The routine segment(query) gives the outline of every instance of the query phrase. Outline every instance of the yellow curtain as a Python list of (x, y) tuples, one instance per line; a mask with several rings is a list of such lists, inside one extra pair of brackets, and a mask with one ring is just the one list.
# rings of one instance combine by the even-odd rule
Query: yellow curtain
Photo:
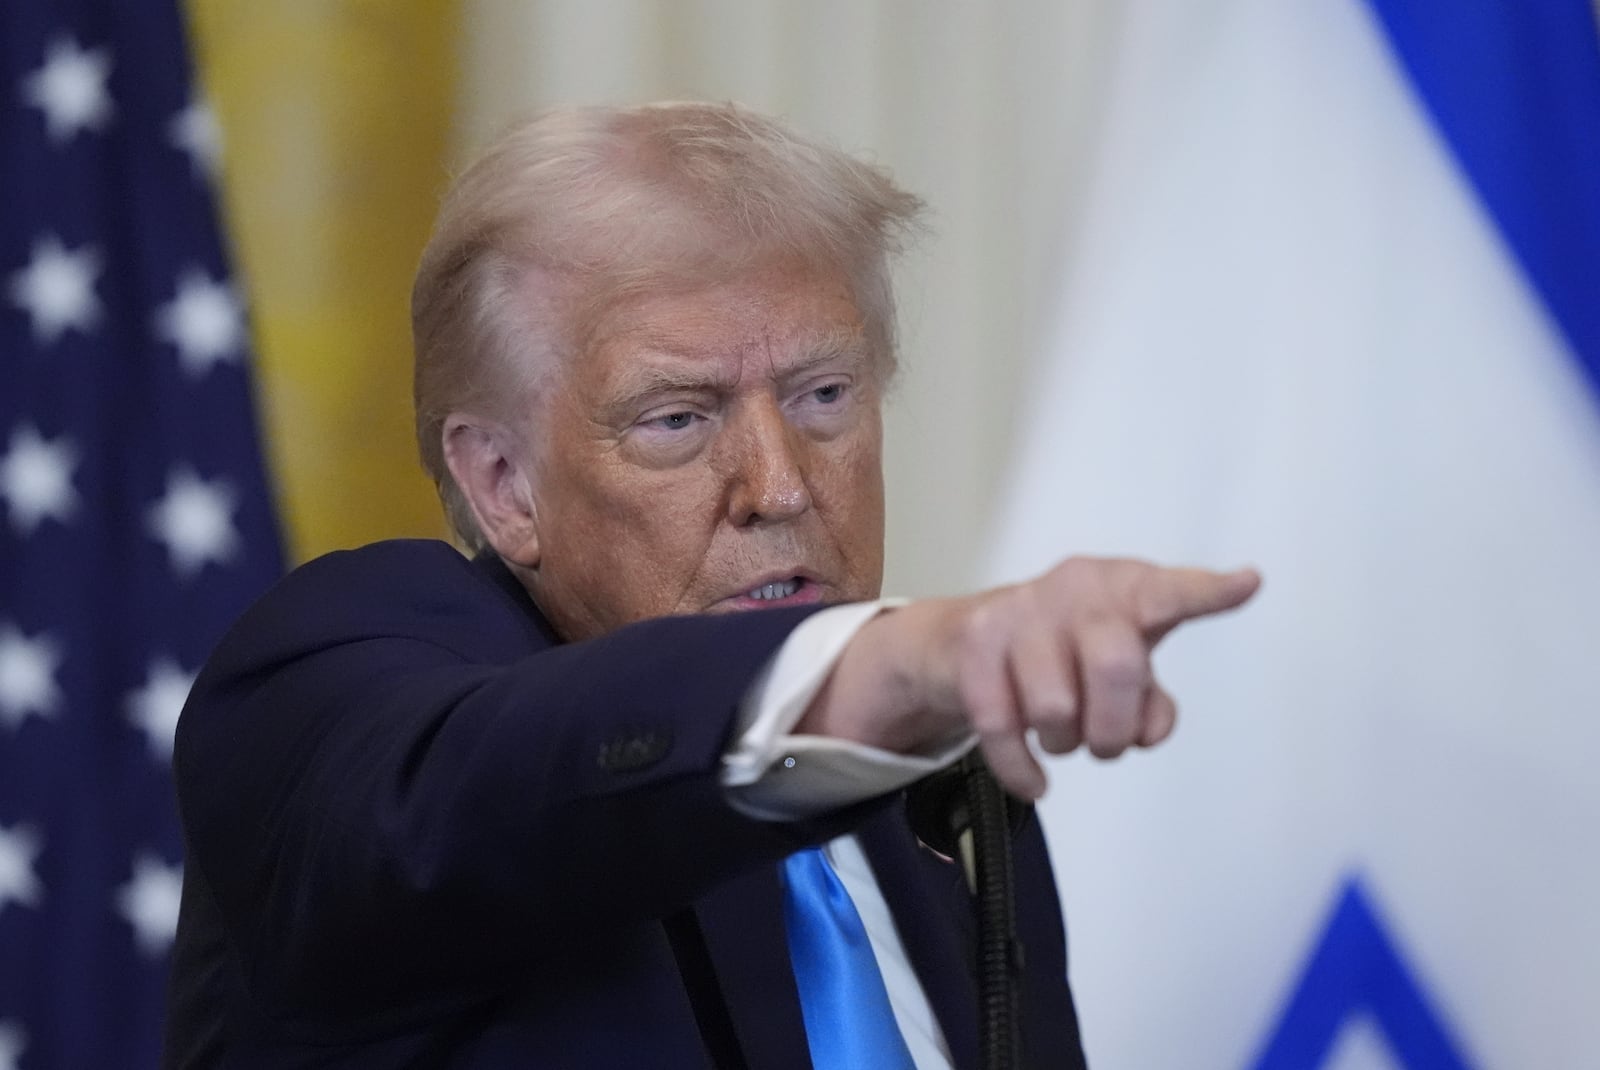
[(458, 12), (454, 0), (378, 3), (359, 0), (288, 0), (251, 4), (228, 0), (188, 0), (190, 25), (202, 77), (223, 132), (223, 201), (238, 274), (249, 297), (258, 355), (257, 381), (267, 449), (290, 555), (296, 562), (327, 550), (396, 535), (440, 536), (445, 530), (433, 492), (416, 459), (410, 412), (409, 284), (444, 182), (455, 98)]

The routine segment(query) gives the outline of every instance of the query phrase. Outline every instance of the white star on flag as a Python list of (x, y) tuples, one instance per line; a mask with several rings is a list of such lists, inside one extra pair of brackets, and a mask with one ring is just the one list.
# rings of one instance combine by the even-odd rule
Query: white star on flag
[(152, 1068), (160, 1064), (159, 1002), (178, 903), (183, 836), (173, 797), (174, 730), (196, 670), (233, 621), (280, 576), (284, 565), (252, 398), (251, 296), (230, 260), (213, 175), (228, 159), (194, 64), (181, 2), (125, 0), (0, 0), (0, 408), (0, 827), (0, 1070), (64, 1067)]
[(176, 346), (184, 371), (196, 379), (219, 362), (236, 362), (242, 358), (245, 338), (242, 303), (226, 281), (214, 281), (202, 270), (185, 271), (178, 284), (176, 298), (156, 311), (156, 331), (158, 338)]
[(93, 286), (103, 264), (100, 252), (89, 244), (69, 252), (56, 235), (44, 235), (34, 242), (32, 255), (28, 267), (11, 275), (9, 289), (12, 302), (29, 314), (35, 339), (45, 345), (54, 344), (69, 327), (87, 334), (99, 320), (101, 307)]
[(165, 953), (173, 941), (178, 922), (182, 880), (182, 865), (167, 866), (159, 857), (141, 851), (134, 859), (133, 877), (116, 891), (117, 912), (132, 926), (137, 944), (143, 952), (154, 957)]
[(72, 471), (77, 459), (76, 451), (66, 435), (51, 441), (44, 440), (34, 426), (24, 425), (13, 431), (8, 452), (0, 460), (0, 496), (6, 500), (10, 522), (22, 536), (30, 535), (46, 516), (66, 523), (80, 502), (72, 484)]
[(83, 50), (72, 37), (59, 38), (50, 45), (44, 64), (23, 81), (23, 92), (27, 101), (43, 110), (51, 140), (59, 144), (70, 140), (82, 129), (99, 130), (110, 120), (114, 108), (106, 86), (112, 64), (110, 49)]
[(177, 466), (168, 473), (166, 494), (147, 513), (147, 526), (152, 536), (167, 545), (171, 566), (183, 578), (190, 578), (208, 561), (224, 564), (232, 560), (238, 551), (240, 540), (232, 521), (236, 493), (224, 478), (206, 482), (185, 466)]
[(0, 628), (0, 723), (11, 729), (17, 729), (30, 713), (46, 719), (53, 715), (62, 698), (54, 676), (62, 661), (60, 647), (46, 635), (42, 634), (30, 639), (9, 623)]
[(4, 913), (9, 903), (13, 902), (30, 907), (37, 907), (43, 899), (43, 887), (33, 869), (34, 863), (42, 849), (42, 843), (37, 833), (28, 826), (19, 825), (9, 828), (0, 824), (0, 916)]
[(27, 1047), (27, 1034), (16, 1021), (0, 1021), (0, 1070), (20, 1070), (18, 1059)]
[(150, 664), (145, 685), (128, 694), (128, 720), (146, 734), (150, 751), (155, 758), (164, 763), (171, 761), (175, 732), (180, 713), (197, 674), (185, 672), (170, 658), (157, 658)]
[(195, 175), (209, 180), (215, 177), (221, 153), (221, 131), (213, 111), (204, 99), (196, 97), (182, 110), (174, 115), (168, 125), (169, 143), (189, 155)]

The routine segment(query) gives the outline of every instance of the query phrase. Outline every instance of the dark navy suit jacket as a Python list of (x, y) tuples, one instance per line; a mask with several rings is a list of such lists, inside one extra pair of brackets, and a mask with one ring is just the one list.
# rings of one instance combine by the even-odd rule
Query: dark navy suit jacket
[[(777, 862), (797, 848), (856, 830), (959, 1066), (976, 1065), (977, 1035), (969, 898), (958, 870), (916, 843), (896, 795), (812, 822), (751, 820), (728, 805), (717, 774), (738, 706), (751, 680), (808, 610), (643, 621), (591, 642), (562, 645), (516, 580), (492, 556), (468, 561), (440, 542), (386, 542), (321, 558), (293, 572), (239, 621), (202, 671), (180, 722), (174, 759), (189, 853), (171, 985), (166, 1063), (169, 1067), (724, 1067), (800, 1070), (810, 1065), (784, 934)], [(1056, 895), (1039, 827), (1030, 821), (1017, 842), (1020, 925), (1028, 955), (1023, 1009), (1030, 1066), (1071, 1067), (1082, 1063)]]

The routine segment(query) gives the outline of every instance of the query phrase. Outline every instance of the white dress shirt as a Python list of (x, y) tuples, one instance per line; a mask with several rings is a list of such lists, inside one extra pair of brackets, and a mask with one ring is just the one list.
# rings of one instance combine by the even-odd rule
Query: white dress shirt
[[(974, 743), (969, 733), (926, 754), (903, 754), (827, 737), (791, 734), (793, 729), (857, 630), (880, 612), (906, 603), (896, 599), (831, 607), (808, 618), (795, 629), (753, 683), (742, 706), (739, 735), (724, 757), (722, 779), (732, 805), (748, 814), (770, 820), (792, 820), (816, 815), (901, 788), (959, 759)], [(822, 847), (860, 915), (886, 987), (894, 1016), (918, 1070), (952, 1070), (949, 1050), (930, 1003), (911, 966), (888, 907), (857, 837), (847, 834)]]

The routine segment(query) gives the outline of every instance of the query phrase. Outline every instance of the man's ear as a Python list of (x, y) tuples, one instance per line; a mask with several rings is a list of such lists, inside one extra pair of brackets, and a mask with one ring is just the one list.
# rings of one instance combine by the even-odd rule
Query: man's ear
[(540, 547), (528, 460), (515, 435), (501, 425), (454, 412), (446, 419), (442, 432), (444, 457), (452, 476), (466, 498), (481, 532), (498, 555), (508, 562), (531, 569), (539, 565)]

